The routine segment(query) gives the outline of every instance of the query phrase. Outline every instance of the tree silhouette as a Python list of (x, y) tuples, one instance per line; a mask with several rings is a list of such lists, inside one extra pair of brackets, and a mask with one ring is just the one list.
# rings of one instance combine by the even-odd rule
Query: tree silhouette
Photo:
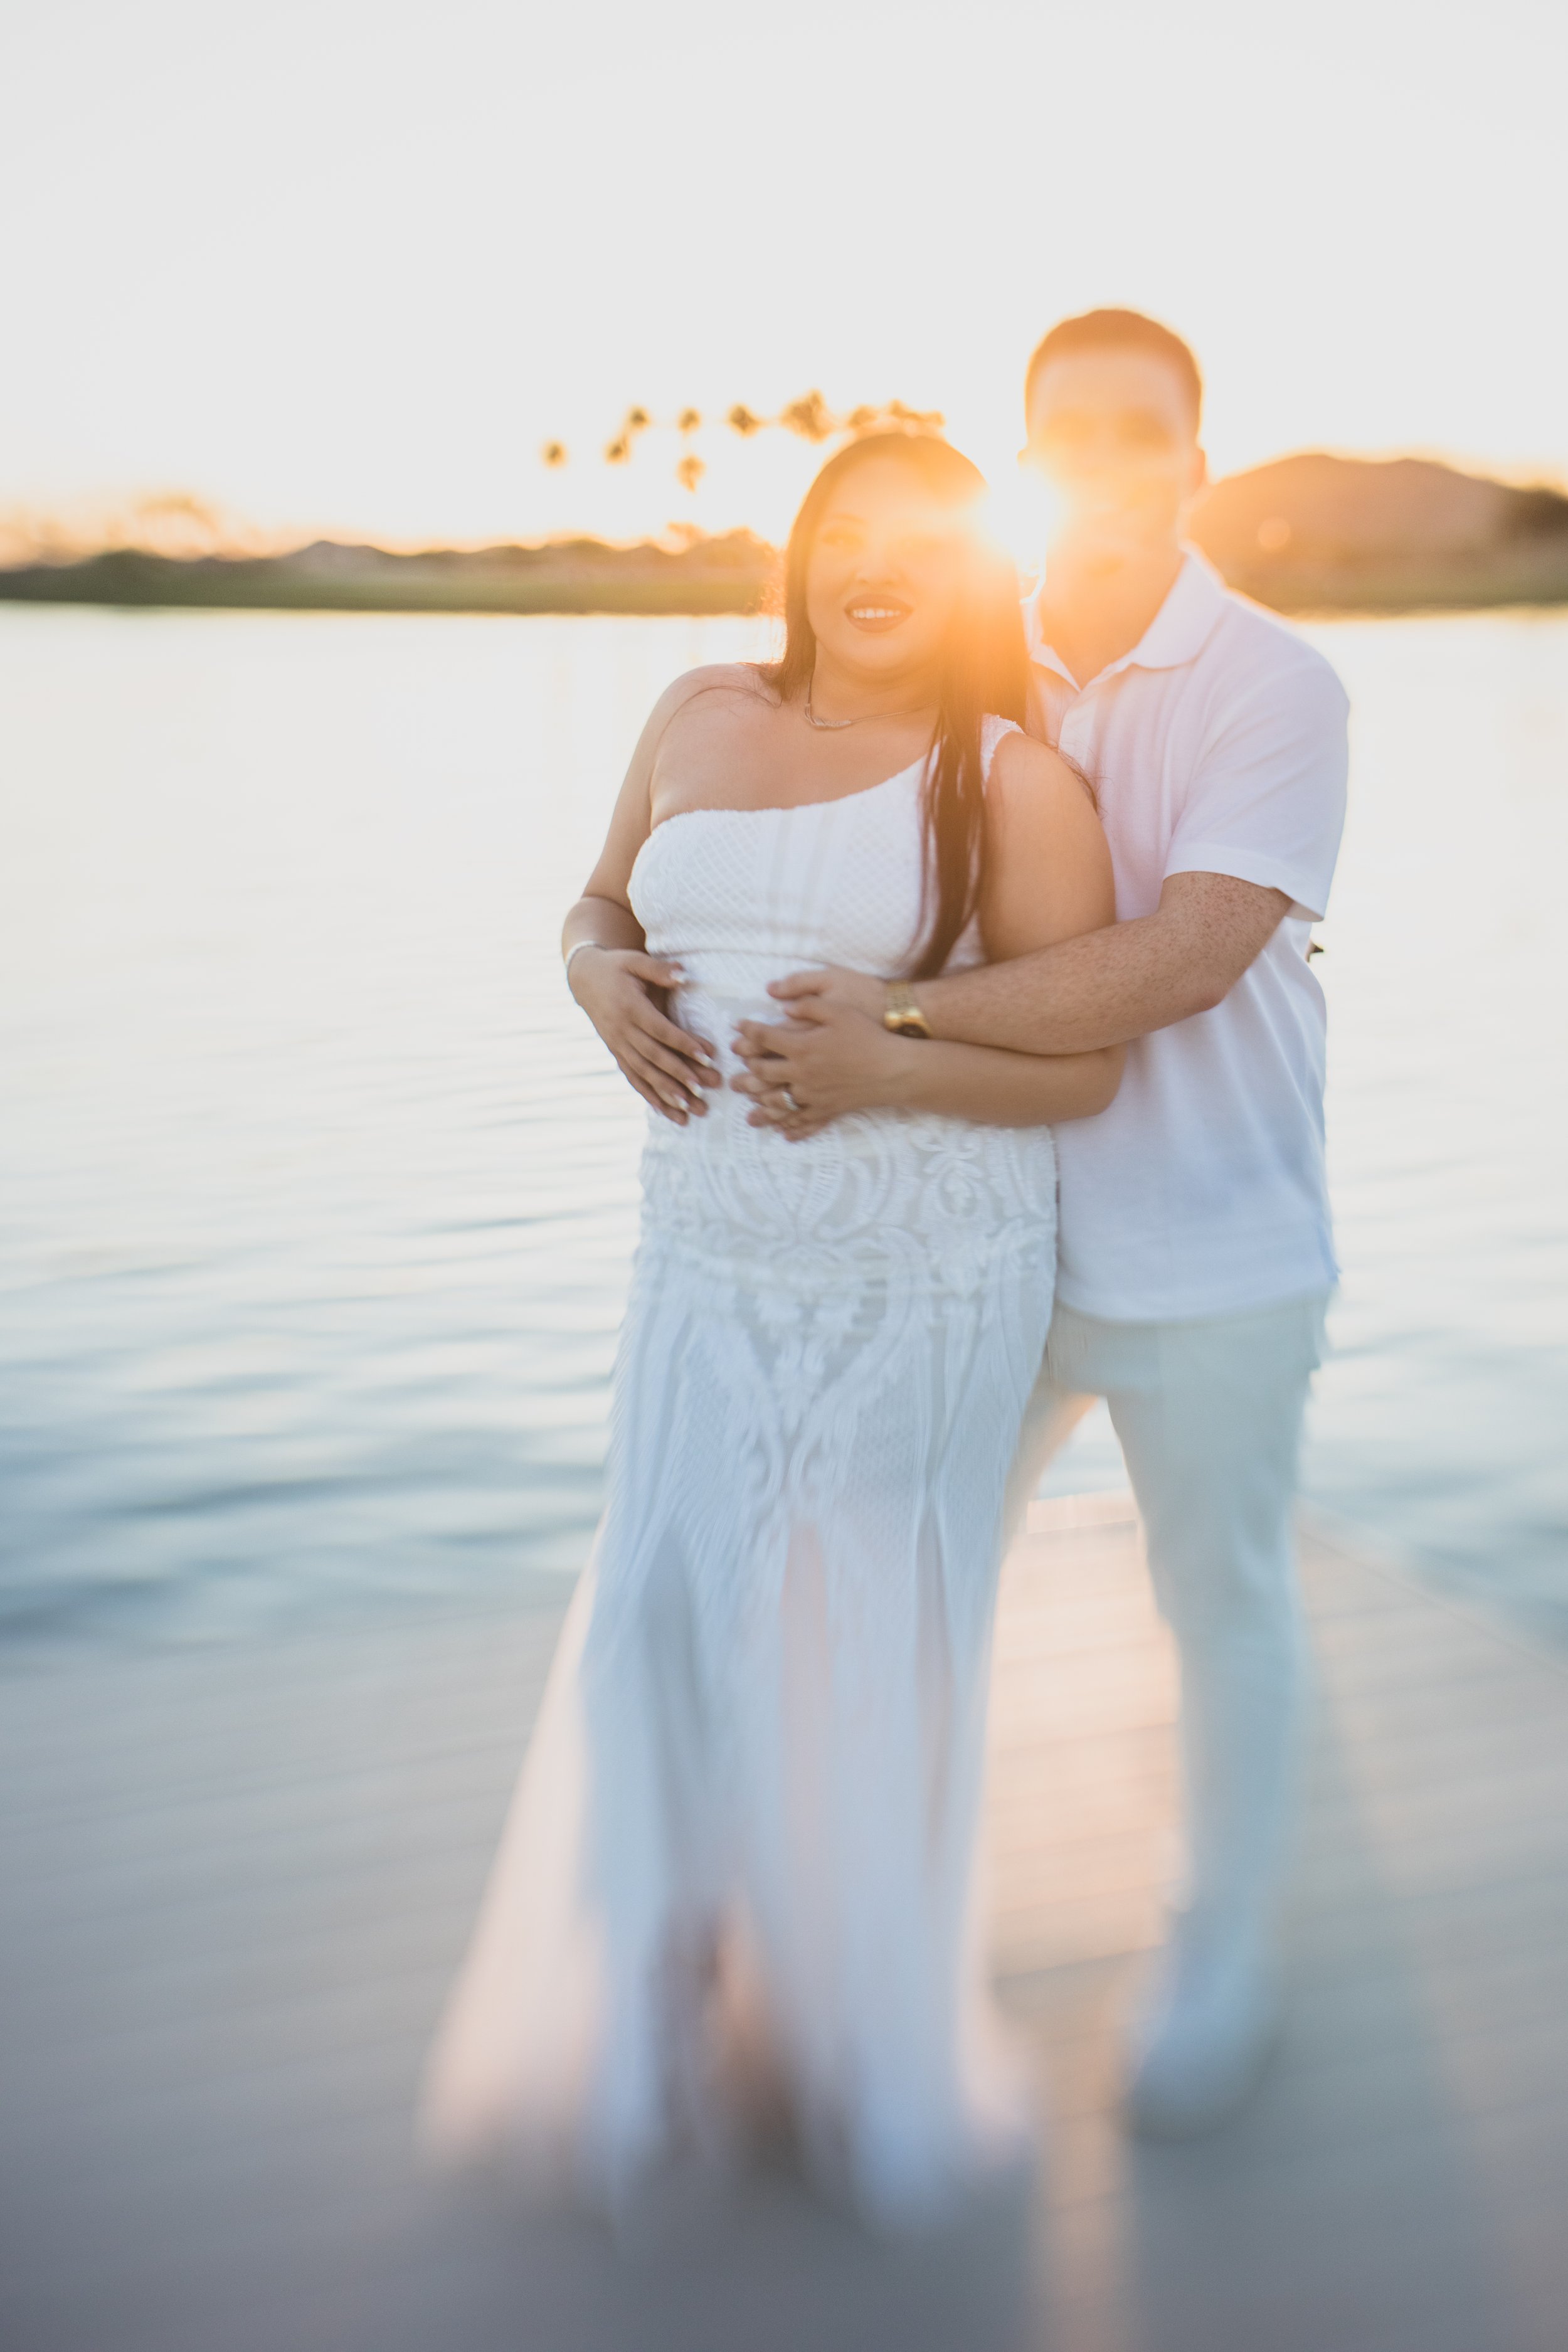
[(813, 443), (818, 443), (829, 437), (837, 428), (837, 422), (827, 409), (820, 391), (815, 389), (785, 405), (776, 421), (782, 427)]
[[(839, 435), (857, 436), (890, 426), (926, 432), (941, 431), (945, 421), (942, 411), (920, 411), (897, 399), (879, 404), (862, 404), (841, 415), (830, 410), (820, 390), (814, 388), (787, 404), (773, 417), (757, 414), (742, 402), (730, 407), (723, 424), (743, 440), (769, 429), (782, 429), (815, 446)], [(673, 425), (686, 445), (675, 468), (676, 478), (685, 491), (694, 492), (708, 467), (689, 444), (703, 425), (702, 414), (689, 404), (680, 410)], [(644, 407), (635, 404), (626, 411), (619, 431), (604, 447), (605, 463), (623, 466), (630, 461), (637, 437), (656, 422)], [(557, 468), (568, 463), (568, 451), (562, 442), (553, 438), (544, 444), (540, 454), (546, 467)]]

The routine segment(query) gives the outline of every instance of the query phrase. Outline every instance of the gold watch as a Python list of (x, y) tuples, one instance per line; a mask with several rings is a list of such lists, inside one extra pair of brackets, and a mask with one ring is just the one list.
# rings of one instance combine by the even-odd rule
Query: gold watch
[(882, 1024), (889, 1031), (900, 1035), (930, 1039), (931, 1035), (930, 1024), (917, 1002), (910, 983), (900, 981), (887, 983)]

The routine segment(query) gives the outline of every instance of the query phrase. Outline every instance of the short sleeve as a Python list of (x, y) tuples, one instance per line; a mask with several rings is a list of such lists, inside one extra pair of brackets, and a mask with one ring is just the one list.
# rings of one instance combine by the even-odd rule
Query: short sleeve
[(981, 723), (981, 753), (983, 780), (988, 782), (996, 750), (1008, 734), (1024, 732), (1016, 721), (988, 712), (983, 716)]
[(1164, 873), (1215, 872), (1284, 892), (1290, 899), (1292, 916), (1320, 919), (1326, 909), (1344, 820), (1348, 769), (1347, 698), (1329, 665), (1315, 659), (1286, 673), (1258, 680), (1224, 713), (1199, 756), (1165, 863)]

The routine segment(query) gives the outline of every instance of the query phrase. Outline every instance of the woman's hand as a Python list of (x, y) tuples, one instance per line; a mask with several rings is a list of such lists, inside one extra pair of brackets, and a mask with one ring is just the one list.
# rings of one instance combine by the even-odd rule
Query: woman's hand
[(846, 1113), (897, 1104), (908, 1072), (911, 1043), (888, 1032), (880, 1022), (885, 983), (872, 976), (837, 969), (799, 974), (773, 984), (769, 992), (786, 1001), (791, 1018), (782, 1027), (750, 1022), (740, 1023), (732, 1044), (744, 1066), (730, 1082), (731, 1088), (752, 1097), (749, 1125), (773, 1127), (793, 1141), (812, 1136)]
[(669, 1021), (660, 1000), (682, 981), (681, 966), (637, 950), (588, 944), (573, 952), (567, 983), (631, 1086), (653, 1108), (677, 1125), (686, 1125), (689, 1115), (705, 1116), (707, 1106), (700, 1090), (722, 1083), (710, 1044)]

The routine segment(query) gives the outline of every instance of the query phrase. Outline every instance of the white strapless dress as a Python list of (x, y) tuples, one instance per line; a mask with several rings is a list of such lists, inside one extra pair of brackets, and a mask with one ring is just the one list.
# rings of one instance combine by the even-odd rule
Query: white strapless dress
[[(617, 2202), (673, 2156), (731, 2147), (763, 2067), (816, 2169), (877, 2217), (918, 2219), (1026, 2138), (1026, 2119), (992, 2029), (975, 1929), (974, 1855), (1003, 1488), (1050, 1321), (1055, 1255), (1055, 1164), (1051, 1135), (896, 1111), (853, 1116), (802, 1144), (746, 1124), (747, 1099), (727, 1090), (683, 1129), (649, 1116), (641, 1235), (616, 1369), (605, 1512), (563, 1635), (474, 1937), (431, 2056), (423, 2113), (427, 2138), (445, 2156), (497, 2152)], [(689, 976), (679, 1015), (735, 1066), (728, 1045), (737, 1016), (779, 1017), (765, 983), (808, 964), (907, 971), (921, 917), (921, 767), (847, 799), (781, 810), (689, 812), (658, 825), (637, 857), (630, 892), (652, 953), (679, 958)], [(987, 721), (986, 765), (1005, 722)]]

